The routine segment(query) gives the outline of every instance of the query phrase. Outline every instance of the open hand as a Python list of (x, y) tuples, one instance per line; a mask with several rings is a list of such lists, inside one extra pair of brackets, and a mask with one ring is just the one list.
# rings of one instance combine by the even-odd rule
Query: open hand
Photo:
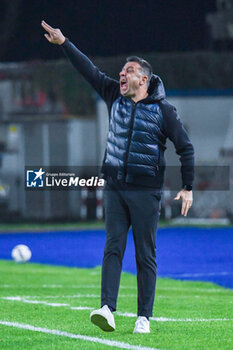
[(49, 25), (43, 20), (41, 23), (41, 26), (46, 30), (48, 34), (44, 34), (44, 35), (49, 42), (55, 44), (62, 45), (65, 41), (66, 38), (65, 37), (60, 30), (61, 29), (55, 29)]
[(182, 204), (181, 215), (187, 216), (188, 211), (192, 205), (193, 199), (193, 195), (192, 191), (188, 191), (184, 189), (180, 190), (182, 191), (179, 191), (174, 199), (177, 200), (182, 199)]

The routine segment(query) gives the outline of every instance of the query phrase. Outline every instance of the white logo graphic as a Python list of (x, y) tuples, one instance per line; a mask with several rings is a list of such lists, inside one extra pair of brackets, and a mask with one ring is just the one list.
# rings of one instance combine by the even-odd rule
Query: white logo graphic
[(27, 181), (26, 186), (29, 187), (36, 187), (34, 188), (43, 187), (44, 185), (44, 176), (45, 172), (44, 172), (41, 167), (38, 171), (32, 170), (27, 170)]

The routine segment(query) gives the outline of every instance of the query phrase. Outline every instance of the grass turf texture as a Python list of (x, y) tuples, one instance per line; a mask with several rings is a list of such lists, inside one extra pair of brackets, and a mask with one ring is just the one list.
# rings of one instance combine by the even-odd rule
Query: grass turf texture
[[(136, 317), (125, 317), (115, 314), (116, 331), (112, 333), (105, 333), (90, 323), (89, 318), (91, 310), (75, 310), (70, 307), (80, 307), (100, 308), (100, 287), (101, 271), (99, 267), (92, 269), (82, 269), (33, 264), (17, 264), (10, 261), (0, 261), (0, 321), (14, 322), (77, 334), (125, 343), (136, 346), (149, 347), (160, 349), (197, 349), (202, 350), (233, 349), (233, 291), (209, 283), (184, 281), (177, 281), (169, 279), (158, 279), (157, 283), (156, 298), (154, 309), (154, 317), (163, 317), (175, 319), (221, 319), (214, 321), (171, 321), (167, 322), (151, 321), (151, 334), (132, 334)], [(117, 347), (87, 341), (48, 334), (12, 327), (0, 325), (0, 349), (28, 350), (41, 349), (45, 350), (58, 349), (116, 349)], [(135, 276), (127, 273), (122, 274), (118, 303), (118, 311), (124, 313), (136, 313), (137, 293)], [(17, 301), (4, 299), (4, 297), (22, 297)], [(57, 306), (47, 305), (46, 303), (52, 303), (69, 304)], [(35, 304), (31, 301), (44, 302)], [(232, 319), (227, 321), (222, 319)]]

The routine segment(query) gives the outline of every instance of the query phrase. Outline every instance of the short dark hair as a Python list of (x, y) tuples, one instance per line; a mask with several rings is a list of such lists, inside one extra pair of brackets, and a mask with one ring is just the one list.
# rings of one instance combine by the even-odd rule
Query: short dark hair
[(144, 74), (148, 77), (148, 81), (147, 84), (149, 87), (150, 80), (152, 76), (153, 72), (152, 71), (152, 67), (149, 62), (137, 56), (130, 56), (126, 58), (126, 62), (137, 62), (141, 66), (141, 70), (143, 74)]

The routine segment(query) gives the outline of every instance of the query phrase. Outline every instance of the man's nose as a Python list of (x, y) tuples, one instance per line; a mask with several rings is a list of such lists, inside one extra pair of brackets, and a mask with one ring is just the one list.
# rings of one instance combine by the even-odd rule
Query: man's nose
[(125, 75), (125, 71), (123, 70), (119, 73), (120, 77), (121, 77)]

